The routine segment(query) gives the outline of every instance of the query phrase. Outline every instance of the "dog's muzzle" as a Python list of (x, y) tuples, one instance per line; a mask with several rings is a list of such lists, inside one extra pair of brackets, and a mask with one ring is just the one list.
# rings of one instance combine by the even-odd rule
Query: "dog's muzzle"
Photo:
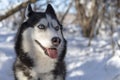
[(46, 55), (49, 56), (49, 57), (54, 59), (58, 57), (58, 53), (56, 48), (45, 48), (44, 45), (43, 47), (41, 43), (36, 40), (35, 41), (43, 50)]

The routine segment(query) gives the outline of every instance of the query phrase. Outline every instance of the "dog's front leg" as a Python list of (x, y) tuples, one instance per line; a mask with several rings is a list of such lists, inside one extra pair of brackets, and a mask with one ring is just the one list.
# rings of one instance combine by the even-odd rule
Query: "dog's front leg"
[(28, 80), (28, 76), (25, 75), (23, 71), (18, 70), (16, 73), (16, 80)]
[(41, 80), (37, 78), (38, 77), (34, 75), (33, 76), (31, 72), (27, 72), (19, 70), (17, 71), (16, 72), (16, 80)]

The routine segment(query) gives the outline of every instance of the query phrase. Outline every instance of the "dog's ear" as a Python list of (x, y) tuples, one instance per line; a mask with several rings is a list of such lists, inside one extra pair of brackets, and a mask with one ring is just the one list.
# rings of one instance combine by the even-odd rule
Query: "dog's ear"
[(30, 4), (28, 4), (28, 5), (25, 12), (25, 17), (27, 17), (27, 18), (31, 16), (33, 13), (33, 12), (32, 8)]
[(52, 15), (56, 17), (55, 11), (54, 10), (52, 6), (50, 5), (52, 4), (48, 4), (46, 11), (46, 13)]

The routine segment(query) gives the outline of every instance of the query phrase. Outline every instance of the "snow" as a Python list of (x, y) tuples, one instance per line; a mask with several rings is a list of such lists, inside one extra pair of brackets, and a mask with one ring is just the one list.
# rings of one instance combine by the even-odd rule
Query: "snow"
[(12, 67), (13, 61), (14, 63), (15, 56), (13, 48), (13, 44), (9, 43), (0, 42), (0, 80), (14, 80), (13, 76)]
[[(118, 42), (116, 43), (115, 41), (115, 48), (114, 47), (115, 52), (113, 53), (112, 45), (112, 41), (110, 36), (105, 33), (103, 33), (92, 39), (91, 46), (88, 46), (89, 39), (82, 36), (80, 32), (81, 32), (81, 30), (79, 26), (69, 25), (64, 30), (65, 38), (66, 38), (68, 42), (67, 53), (65, 60), (67, 65), (67, 75), (66, 80), (120, 80), (120, 49), (118, 45), (116, 44), (118, 43), (120, 44), (120, 27), (117, 28), (119, 29), (116, 29), (114, 34), (113, 35), (113, 39)], [(15, 58), (16, 58), (14, 50), (14, 39), (16, 32), (17, 31), (11, 31), (6, 28), (7, 29), (0, 27), (0, 80), (14, 80), (12, 68)]]

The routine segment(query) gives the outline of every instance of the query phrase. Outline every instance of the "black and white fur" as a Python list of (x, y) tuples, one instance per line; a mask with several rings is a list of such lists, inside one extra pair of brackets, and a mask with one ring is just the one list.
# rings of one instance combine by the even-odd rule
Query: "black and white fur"
[[(49, 3), (45, 12), (37, 12), (33, 11), (31, 5), (28, 5), (27, 12), (27, 20), (22, 24), (17, 33), (15, 45), (16, 56), (17, 54), (16, 60), (14, 64), (13, 71), (14, 69), (15, 80), (65, 80), (66, 73), (66, 69), (64, 59), (66, 52), (66, 44), (67, 44), (65, 39), (64, 38), (62, 31), (62, 26), (58, 20), (54, 11), (51, 5)], [(56, 47), (58, 52), (58, 57), (54, 59), (50, 58), (49, 56), (45, 54), (45, 52), (41, 47), (39, 44), (40, 43), (45, 47), (49, 47), (53, 46), (51, 39), (54, 37), (59, 37), (61, 41), (59, 45), (59, 46)], [(39, 25), (41, 24), (43, 25), (47, 28), (43, 30), (42, 31), (43, 26), (40, 26), (41, 29), (39, 29)]]

